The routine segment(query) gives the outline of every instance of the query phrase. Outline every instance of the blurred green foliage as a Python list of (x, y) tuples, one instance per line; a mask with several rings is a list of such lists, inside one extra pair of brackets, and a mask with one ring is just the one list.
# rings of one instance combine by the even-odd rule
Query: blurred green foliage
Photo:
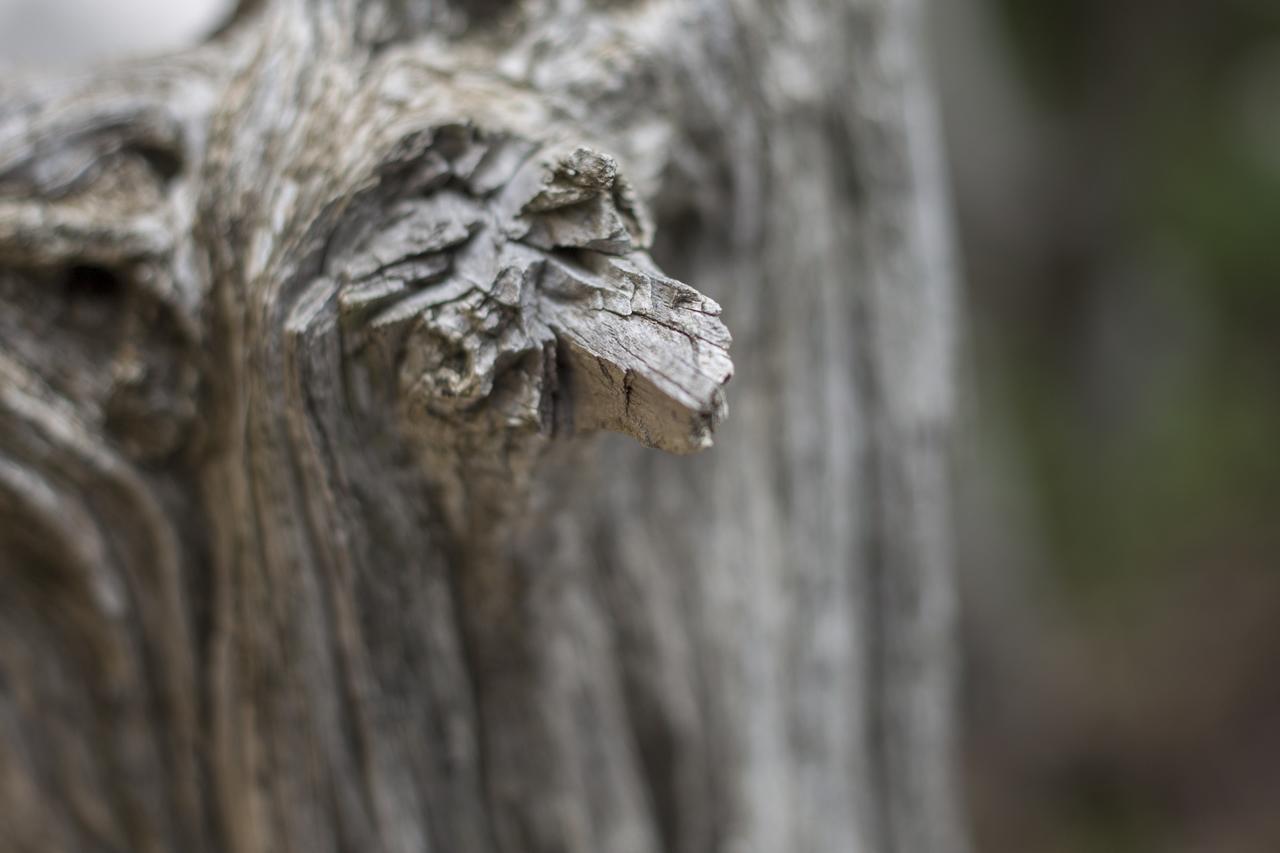
[(987, 770), (1004, 800), (999, 820), (1038, 827), (986, 833), (1009, 844), (979, 850), (1272, 853), (1280, 847), (1280, 670), (1280, 542), (1280, 2), (1265, 0), (984, 0), (1003, 26), (1021, 83), (1052, 146), (1036, 179), (1036, 202), (1051, 211), (1015, 281), (998, 281), (1005, 245), (965, 246), (979, 274), (969, 277), (982, 339), (980, 373), (1000, 387), (1049, 557), (1047, 579), (1065, 627), (1054, 638), (1076, 670), (1054, 674), (1048, 654), (1036, 658), (1031, 684), (1058, 683), (1073, 704), (1031, 741), (1060, 738), (1032, 759), (1004, 756), (1010, 768)]
[[(1271, 540), (1280, 524), (1280, 191), (1280, 4), (1257, 0), (1218, 0), (1184, 3), (1041, 0), (997, 0), (1024, 72), (1043, 108), (1086, 140), (1076, 154), (1096, 161), (1098, 181), (1110, 180), (1106, 234), (1073, 260), (1066, 287), (1084, 292), (1054, 298), (1037, 325), (1009, 332), (1017, 365), (1013, 397), (1044, 503), (1044, 515), (1069, 592), (1107, 597), (1132, 584), (1139, 590), (1190, 548), (1243, 537)], [(1176, 302), (1175, 311), (1193, 310), (1203, 338), (1195, 361), (1172, 373), (1155, 368), (1143, 371), (1162, 387), (1141, 389), (1143, 405), (1126, 404), (1123, 418), (1099, 429), (1081, 400), (1107, 393), (1096, 387), (1123, 371), (1072, 372), (1074, 350), (1089, 338), (1090, 307), (1110, 300), (1088, 290), (1128, 286), (1100, 273), (1117, 255), (1152, 245), (1175, 255), (1186, 274), (1177, 282), (1160, 281), (1163, 269), (1152, 267), (1142, 300)], [(1129, 349), (1107, 355), (1138, 361), (1152, 358), (1143, 335), (1135, 333)], [(1246, 101), (1241, 89), (1276, 86)], [(1078, 236), (1063, 235), (1072, 253), (1081, 253)], [(1168, 312), (1168, 305), (1149, 304), (1153, 314)], [(1252, 73), (1271, 80), (1243, 80)]]

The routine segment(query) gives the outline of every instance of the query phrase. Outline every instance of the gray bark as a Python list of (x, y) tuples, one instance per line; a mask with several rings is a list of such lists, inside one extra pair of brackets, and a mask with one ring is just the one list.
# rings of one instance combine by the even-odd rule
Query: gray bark
[[(954, 307), (943, 185), (913, 0), (523, 0), (280, 0), (246, 3), (210, 43), (183, 55), (118, 65), (81, 80), (9, 80), (0, 92), (0, 850), (272, 851), (964, 851), (949, 760), (952, 599), (946, 477)], [(733, 414), (710, 440), (725, 414), (728, 323), (734, 334)]]

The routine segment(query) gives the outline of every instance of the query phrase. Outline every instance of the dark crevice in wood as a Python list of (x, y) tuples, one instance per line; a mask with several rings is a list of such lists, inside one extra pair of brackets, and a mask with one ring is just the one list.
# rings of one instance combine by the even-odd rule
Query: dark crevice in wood
[(129, 150), (141, 158), (147, 165), (153, 174), (160, 178), (164, 183), (168, 183), (180, 174), (185, 164), (185, 152), (179, 147), (143, 143), (139, 142), (130, 146)]
[(862, 557), (862, 595), (849, 602), (850, 612), (855, 614), (856, 636), (865, 650), (867, 672), (865, 704), (866, 729), (863, 736), (870, 758), (868, 795), (871, 800), (868, 834), (877, 849), (891, 853), (911, 853), (894, 847), (893, 826), (883, 799), (893, 781), (890, 738), (894, 736), (893, 710), (886, 701), (886, 690), (890, 682), (889, 655), (892, 651), (887, 639), (889, 565), (884, 526), (887, 522), (882, 502), (885, 496), (882, 424), (879, 415), (885, 403), (880, 388), (874, 347), (875, 321), (870, 304), (871, 295), (864, 289), (855, 300), (849, 320), (855, 342), (856, 357), (852, 377), (860, 410), (870, 414), (866, 447), (859, 460), (858, 470), (867, 502), (860, 510), (865, 514), (863, 540), (859, 547)]
[(68, 298), (73, 301), (79, 300), (102, 301), (115, 301), (122, 297), (125, 286), (124, 282), (115, 272), (100, 266), (85, 264), (79, 264), (68, 268), (64, 274), (62, 283)]

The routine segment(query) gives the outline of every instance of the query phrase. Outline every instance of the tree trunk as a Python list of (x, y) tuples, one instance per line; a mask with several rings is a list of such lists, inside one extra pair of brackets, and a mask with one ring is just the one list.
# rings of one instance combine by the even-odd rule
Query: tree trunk
[[(184, 55), (120, 65), (81, 80), (11, 80), (0, 94), (0, 849), (8, 851), (556, 851), (904, 851), (964, 851), (949, 762), (952, 602), (947, 475), (954, 298), (942, 181), (913, 0), (279, 0), (246, 3), (209, 43)], [(704, 454), (725, 412), (729, 336), (734, 333), (733, 413)]]

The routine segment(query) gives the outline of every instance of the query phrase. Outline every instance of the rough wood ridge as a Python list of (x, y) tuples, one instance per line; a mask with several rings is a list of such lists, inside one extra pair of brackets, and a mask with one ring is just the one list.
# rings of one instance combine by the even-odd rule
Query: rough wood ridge
[[(209, 42), (183, 54), (120, 64), (77, 77), (0, 81), (0, 851), (585, 853), (963, 850), (948, 774), (950, 593), (945, 478), (952, 292), (934, 138), (910, 0), (247, 0)], [(736, 331), (735, 415), (708, 446), (724, 415), (730, 341), (718, 299)], [(590, 438), (608, 430), (637, 442)]]

